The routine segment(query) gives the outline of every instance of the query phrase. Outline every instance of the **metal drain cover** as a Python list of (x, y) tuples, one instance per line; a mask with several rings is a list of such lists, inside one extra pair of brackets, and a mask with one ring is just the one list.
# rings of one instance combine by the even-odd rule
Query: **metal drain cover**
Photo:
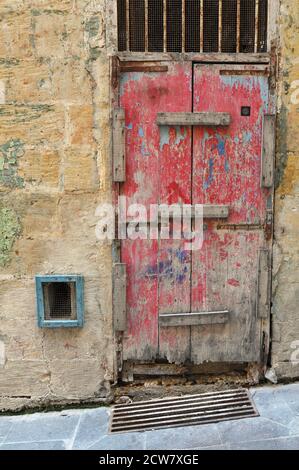
[(110, 432), (115, 433), (142, 431), (163, 428), (196, 425), (210, 423), (215, 423), (220, 421), (259, 416), (247, 389), (236, 389), (219, 392), (215, 392), (166, 398), (134, 403), (126, 405), (116, 405), (113, 407), (110, 426)]

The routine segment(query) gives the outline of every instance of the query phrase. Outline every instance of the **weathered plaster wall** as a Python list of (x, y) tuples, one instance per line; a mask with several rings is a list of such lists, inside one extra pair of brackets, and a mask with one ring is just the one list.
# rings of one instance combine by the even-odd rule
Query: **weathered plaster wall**
[(299, 5), (298, 0), (281, 0), (279, 21), (280, 25), (280, 57), (278, 135), (275, 211), (274, 267), (273, 272), (273, 330), (272, 363), (279, 378), (292, 377), (299, 377), (299, 113)]
[[(100, 202), (110, 200), (109, 123), (109, 65), (106, 51), (105, 10), (106, 0), (0, 0), (0, 285), (0, 409), (51, 401), (90, 399), (106, 396), (113, 376), (114, 352), (111, 319), (111, 246), (95, 240), (95, 209)], [(81, 273), (85, 278), (85, 326), (81, 329), (38, 329), (36, 322), (34, 276), (36, 274)]]

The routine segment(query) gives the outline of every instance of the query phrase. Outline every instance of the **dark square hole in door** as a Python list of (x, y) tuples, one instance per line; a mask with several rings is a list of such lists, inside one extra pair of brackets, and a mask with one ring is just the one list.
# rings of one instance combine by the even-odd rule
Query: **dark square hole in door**
[(51, 282), (43, 284), (43, 295), (44, 299), (45, 319), (48, 320), (54, 320), (60, 319), (64, 320), (71, 319), (76, 319), (76, 287), (74, 282)]
[(242, 106), (241, 109), (241, 116), (248, 117), (251, 115), (251, 107), (249, 106)]

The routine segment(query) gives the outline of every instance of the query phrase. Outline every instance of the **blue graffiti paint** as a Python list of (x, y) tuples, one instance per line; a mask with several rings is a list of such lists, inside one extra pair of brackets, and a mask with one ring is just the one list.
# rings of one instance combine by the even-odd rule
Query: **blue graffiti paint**
[(160, 150), (161, 152), (164, 146), (165, 145), (169, 145), (170, 138), (169, 131), (169, 127), (167, 126), (160, 126)]
[(259, 82), (261, 93), (261, 97), (264, 105), (265, 111), (266, 113), (268, 109), (269, 97), (269, 92), (268, 81), (266, 77), (259, 77)]
[[(141, 146), (141, 155), (145, 157), (150, 155), (150, 154), (147, 147), (146, 143), (143, 139)], [(139, 127), (138, 132), (139, 137), (142, 139), (144, 138), (144, 131), (142, 127)]]
[(180, 284), (182, 284), (184, 281), (186, 277), (184, 274), (178, 274), (176, 277), (176, 281)]
[(208, 189), (213, 180), (213, 174), (214, 162), (213, 158), (210, 158), (209, 161), (209, 173), (208, 178), (204, 183), (204, 189)]
[(177, 258), (180, 262), (181, 264), (186, 263), (187, 260), (188, 262), (188, 254), (187, 252), (183, 250), (183, 251), (179, 249), (178, 248), (175, 252), (176, 259)]
[(219, 139), (219, 136), (218, 139), (217, 149), (220, 156), (224, 156), (225, 154), (225, 141), (223, 139)]
[(249, 143), (251, 141), (252, 137), (252, 132), (248, 131), (244, 131), (242, 135), (242, 139), (243, 143)]
[(147, 147), (145, 143), (146, 142), (142, 142), (141, 151), (142, 156), (145, 157), (150, 156), (150, 152), (149, 152)]
[(185, 127), (181, 133), (181, 127), (179, 126), (175, 126), (176, 134), (175, 144), (177, 145), (186, 138), (187, 133), (187, 129)]
[(226, 137), (224, 138), (221, 136), (217, 134), (216, 136), (218, 140), (217, 149), (220, 156), (225, 158), (224, 165), (224, 166), (226, 173), (228, 173), (230, 169), (229, 161), (228, 160), (226, 154), (225, 147)]
[(123, 95), (126, 90), (127, 86), (129, 86), (130, 82), (133, 81), (137, 81), (142, 78), (142, 73), (140, 72), (132, 72), (130, 73), (122, 74), (120, 80), (120, 96), (124, 96)]

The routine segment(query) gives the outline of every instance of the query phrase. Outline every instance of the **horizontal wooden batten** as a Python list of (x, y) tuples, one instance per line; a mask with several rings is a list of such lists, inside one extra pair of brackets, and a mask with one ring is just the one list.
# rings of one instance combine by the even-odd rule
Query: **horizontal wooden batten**
[(203, 205), (203, 218), (228, 218), (229, 214), (229, 206), (221, 205)]
[[(203, 218), (207, 219), (220, 218), (228, 218), (229, 214), (229, 206), (225, 205), (215, 205), (204, 204), (202, 207), (203, 214)], [(195, 216), (196, 209), (196, 205), (192, 205), (191, 208), (191, 217), (194, 218)], [(162, 210), (160, 208), (159, 213), (159, 220), (161, 221), (167, 217), (164, 215)], [(175, 211), (174, 213), (170, 213), (169, 217), (173, 219), (177, 217), (176, 216)], [(181, 213), (183, 213), (182, 209), (181, 208)]]
[[(229, 206), (223, 205), (203, 205), (202, 208), (203, 209), (202, 214), (204, 219), (224, 219), (228, 218), (229, 214)], [(138, 225), (143, 226), (149, 224), (154, 225), (160, 224), (169, 220), (173, 220), (178, 218), (182, 218), (183, 214), (183, 206), (178, 205), (179, 209), (178, 213), (171, 211), (171, 206), (169, 206), (169, 217), (165, 214), (161, 208), (158, 209), (158, 216), (157, 220), (140, 221)], [(136, 224), (137, 222), (135, 220), (128, 218), (124, 223), (118, 222), (124, 226), (132, 222), (132, 223)], [(196, 205), (191, 206), (190, 217), (193, 218), (195, 217)], [(176, 205), (173, 203), (172, 207)]]
[(230, 114), (226, 113), (194, 113), (190, 112), (182, 113), (162, 113), (157, 113), (157, 118), (156, 123), (160, 126), (167, 125), (174, 126), (178, 125), (179, 126), (229, 126), (231, 119)]
[(165, 327), (180, 326), (192, 326), (201, 325), (218, 324), (227, 323), (229, 316), (229, 310), (224, 310), (222, 311), (212, 311), (208, 312), (188, 313), (166, 314), (159, 314), (159, 322), (160, 326)]
[(257, 64), (261, 63), (268, 64), (270, 61), (270, 53), (259, 53), (255, 54), (247, 53), (182, 53), (160, 52), (135, 52), (125, 51), (123, 52), (118, 52), (117, 55), (121, 61), (173, 61), (171, 60), (180, 61), (189, 61), (203, 63), (228, 63), (241, 64), (252, 63)]

